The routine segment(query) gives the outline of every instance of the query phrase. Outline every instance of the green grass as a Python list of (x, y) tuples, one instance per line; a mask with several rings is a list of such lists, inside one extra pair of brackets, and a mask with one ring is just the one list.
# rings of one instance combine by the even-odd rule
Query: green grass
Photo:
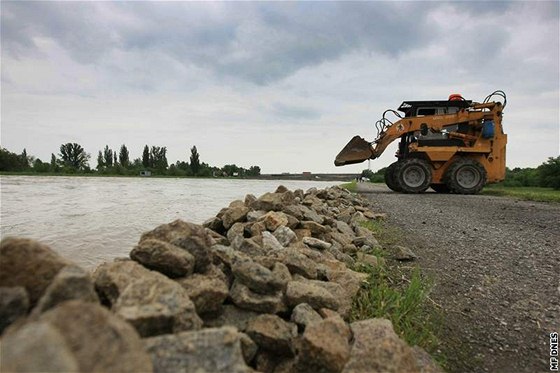
[(377, 219), (375, 220), (371, 220), (365, 221), (360, 223), (361, 226), (370, 230), (374, 235), (380, 244), (384, 247), (390, 246), (395, 244), (399, 242), (399, 238), (402, 236), (402, 232), (398, 229), (394, 227), (387, 225), (383, 219)]
[(438, 344), (438, 339), (436, 335), (437, 317), (427, 304), (431, 285), (430, 281), (422, 277), (418, 268), (412, 269), (409, 280), (404, 276), (397, 278), (387, 266), (381, 265), (373, 267), (362, 264), (359, 270), (369, 274), (367, 282), (354, 299), (351, 316), (352, 321), (381, 317), (391, 320), (396, 333), (400, 335), (409, 345), (418, 345), (429, 351), (435, 351)]
[(369, 220), (361, 222), (360, 225), (365, 228), (371, 231), (376, 237), (381, 235), (384, 234), (385, 230), (385, 225), (384, 221), (380, 219), (375, 219), (377, 220)]
[(548, 202), (553, 202), (560, 203), (560, 190), (555, 190), (551, 188), (531, 187), (508, 187), (500, 185), (492, 185), (485, 187), (482, 193), (486, 195), (505, 196), (517, 198), (524, 200)]
[(347, 183), (342, 184), (339, 186), (348, 190), (353, 193), (356, 193), (357, 191), (357, 183), (354, 179), (354, 181)]
[[(392, 323), (396, 333), (410, 345), (418, 345), (430, 353), (440, 365), (445, 366), (447, 359), (438, 349), (439, 343), (438, 335), (442, 324), (442, 312), (429, 297), (433, 281), (422, 274), (418, 266), (402, 265), (397, 261), (386, 260), (387, 254), (385, 250), (377, 248), (370, 253), (380, 259), (376, 267), (357, 262), (353, 269), (368, 274), (368, 278), (354, 299), (351, 314), (351, 321), (360, 320), (379, 317), (389, 319)], [(389, 226), (382, 220), (371, 220), (362, 223), (362, 226), (372, 231), (383, 247), (398, 243), (402, 233), (395, 228)]]

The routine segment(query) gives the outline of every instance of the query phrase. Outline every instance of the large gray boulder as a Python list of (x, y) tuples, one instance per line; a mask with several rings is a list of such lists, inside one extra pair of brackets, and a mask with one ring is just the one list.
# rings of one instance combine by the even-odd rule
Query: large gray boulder
[(420, 372), (413, 350), (402, 340), (395, 333), (390, 320), (377, 318), (354, 322), (351, 325), (354, 341), (350, 355), (350, 358), (343, 370), (344, 373), (415, 373)]
[(13, 330), (9, 329), (2, 339), (2, 372), (29, 372), (33, 371), (72, 372), (152, 372), (152, 364), (142, 345), (140, 338), (132, 326), (99, 305), (80, 301), (68, 301), (42, 314), (36, 319)]
[(282, 289), (283, 285), (281, 279), (274, 275), (272, 271), (265, 267), (251, 260), (237, 260), (232, 266), (232, 273), (239, 281), (253, 291), (259, 293), (264, 294), (273, 293)]
[(145, 233), (140, 237), (139, 246), (145, 241), (150, 239), (154, 239), (166, 242), (188, 251), (195, 259), (195, 264), (194, 271), (204, 273), (211, 262), (211, 258), (209, 254), (209, 249), (215, 242), (211, 235), (206, 230), (206, 228), (201, 225), (191, 223), (180, 220), (176, 220), (171, 223), (158, 226), (153, 230)]
[(315, 323), (320, 322), (322, 318), (309, 304), (305, 303), (301, 303), (293, 308), (291, 316), (291, 321), (297, 324), (300, 330), (304, 330), (308, 326)]
[(35, 241), (29, 239), (15, 238), (6, 238), (0, 242), (0, 261), (2, 268), (0, 271), (0, 286), (5, 287), (23, 286), (28, 293), (30, 306), (33, 307), (39, 300), (50, 283), (62, 268), (73, 263), (60, 256), (47, 246)]
[(177, 280), (178, 283), (185, 289), (188, 296), (195, 304), (196, 310), (199, 315), (206, 313), (219, 311), (224, 301), (227, 297), (229, 292), (229, 288), (226, 282), (222, 279), (216, 276), (199, 274), (195, 274), (189, 277)]
[(120, 260), (118, 261), (104, 263), (98, 266), (92, 274), (95, 288), (102, 302), (110, 306), (114, 304), (126, 287), (135, 281), (143, 278), (150, 277), (156, 272), (151, 271), (145, 268), (137, 262), (130, 260)]
[(269, 257), (273, 258), (281, 262), (286, 265), (292, 275), (298, 274), (303, 276), (307, 278), (313, 279), (317, 278), (317, 266), (316, 262), (310, 259), (305, 255), (296, 249), (290, 248), (286, 248), (284, 249), (275, 251), (269, 254)]
[(340, 307), (338, 301), (333, 294), (323, 287), (309, 281), (304, 282), (302, 281), (292, 281), (288, 283), (285, 296), (287, 304), (290, 306), (295, 306), (301, 303), (308, 303), (313, 309), (328, 308), (336, 310)]
[(331, 230), (330, 227), (325, 226), (315, 222), (316, 221), (301, 221), (299, 226), (303, 229), (307, 229), (311, 231), (311, 232), (314, 236), (329, 232)]
[(289, 191), (282, 193), (266, 193), (260, 197), (255, 201), (251, 203), (250, 207), (254, 210), (263, 210), (268, 211), (272, 210), (277, 211), (281, 211), (285, 205), (293, 204), (295, 197), (293, 193)]
[(249, 212), (249, 208), (247, 207), (241, 201), (241, 204), (235, 204), (226, 209), (224, 213), (221, 218), (225, 229), (229, 229), (234, 223), (241, 222), (246, 220), (247, 214)]
[(222, 328), (212, 328), (194, 332), (184, 332), (176, 334), (148, 338), (144, 340), (144, 345), (151, 357), (154, 368), (154, 372), (159, 373), (248, 373), (253, 371), (245, 364), (240, 341), (241, 335), (235, 328), (229, 327)]
[(249, 256), (229, 246), (217, 245), (211, 246), (211, 252), (214, 258), (225, 265), (231, 267), (235, 261), (240, 260), (249, 260)]
[(351, 338), (350, 327), (339, 317), (331, 317), (309, 325), (306, 329), (298, 345), (298, 353), (296, 365), (298, 371), (303, 372), (315, 372), (336, 373), (341, 372), (349, 358), (351, 349), (349, 342)]
[(16, 333), (12, 333), (4, 337), (0, 346), (2, 359), (0, 362), (0, 370), (3, 372), (19, 372), (23, 373), (32, 372), (79, 372), (80, 368), (77, 360), (70, 348), (66, 344), (66, 340), (58, 330), (50, 324), (43, 322), (34, 322), (21, 326)]
[(292, 345), (292, 341), (297, 335), (297, 327), (295, 324), (285, 321), (281, 318), (275, 315), (267, 314), (263, 314), (249, 321), (245, 332), (256, 342), (259, 347), (273, 352), (279, 355), (293, 355)]
[(267, 251), (274, 250), (279, 250), (284, 249), (282, 245), (273, 234), (267, 231), (263, 231), (262, 234), (262, 239), (263, 243), (262, 247)]
[(261, 294), (251, 291), (248, 287), (237, 280), (235, 280), (230, 290), (230, 296), (234, 304), (238, 307), (263, 313), (277, 313), (285, 310), (286, 307), (283, 301), (282, 291), (278, 291), (274, 293), (266, 294)]
[(116, 261), (111, 263), (104, 263), (97, 268), (93, 275), (97, 292), (105, 304), (111, 306), (112, 310), (136, 327), (142, 337), (168, 333), (200, 329), (202, 321), (196, 313), (194, 304), (189, 297), (187, 291), (178, 283), (155, 271), (151, 271), (132, 261)]
[(332, 244), (316, 238), (310, 237), (304, 237), (302, 241), (304, 244), (312, 248), (315, 248), (321, 250), (326, 250), (330, 248), (331, 248)]
[(196, 312), (195, 306), (189, 297), (187, 291), (178, 283), (156, 273), (154, 276), (135, 281), (126, 287), (111, 309), (117, 314), (133, 325), (142, 337), (200, 329), (202, 325), (202, 321)]
[(345, 235), (349, 237), (354, 237), (355, 235), (355, 233), (353, 229), (346, 223), (344, 221), (336, 220), (335, 223), (336, 227), (338, 230), (340, 232)]
[(99, 299), (94, 289), (93, 282), (88, 272), (77, 266), (67, 266), (60, 270), (53, 280), (46, 289), (44, 294), (40, 299), (36, 307), (34, 308), (33, 313), (41, 313), (65, 301), (72, 300), (80, 300), (87, 302), (99, 303)]
[(293, 230), (286, 226), (279, 226), (273, 233), (274, 236), (282, 246), (286, 247), (290, 245), (290, 243), (291, 243), (297, 240), (297, 236), (296, 234)]
[(263, 222), (267, 230), (272, 232), (276, 230), (279, 226), (287, 226), (288, 222), (288, 218), (285, 213), (278, 211), (269, 211), (257, 220)]
[(158, 271), (172, 278), (177, 277), (187, 276), (193, 273), (196, 258), (187, 251), (169, 243), (164, 241), (153, 239), (145, 239), (138, 244), (130, 253), (130, 258), (143, 265), (144, 267)]

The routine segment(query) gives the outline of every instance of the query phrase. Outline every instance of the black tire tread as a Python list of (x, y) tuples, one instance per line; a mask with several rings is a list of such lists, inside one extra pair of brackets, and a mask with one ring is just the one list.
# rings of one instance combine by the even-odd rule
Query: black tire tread
[[(423, 193), (429, 188), (432, 181), (432, 173), (430, 164), (424, 160), (419, 158), (408, 158), (398, 163), (394, 173), (394, 179), (397, 186), (402, 192), (407, 193)], [(409, 187), (404, 181), (402, 177), (403, 170), (412, 165), (421, 166), (424, 170), (426, 174), (426, 178), (420, 187), (414, 188)]]
[(399, 162), (398, 161), (389, 165), (385, 171), (384, 175), (384, 179), (387, 186), (393, 191), (398, 192), (403, 192), (397, 186), (394, 178), (395, 170)]
[[(475, 160), (470, 158), (462, 157), (453, 162), (448, 168), (445, 173), (443, 179), (445, 183), (449, 189), (452, 193), (461, 194), (476, 194), (480, 192), (486, 184), (487, 180), (487, 173), (485, 168), (479, 162)], [(466, 165), (470, 165), (476, 168), (481, 175), (481, 180), (475, 187), (467, 189), (462, 187), (457, 181), (456, 175), (459, 169)]]

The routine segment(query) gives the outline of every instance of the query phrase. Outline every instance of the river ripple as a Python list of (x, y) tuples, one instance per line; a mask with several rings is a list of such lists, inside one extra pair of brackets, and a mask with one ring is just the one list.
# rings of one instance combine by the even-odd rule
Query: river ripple
[(47, 244), (60, 254), (87, 268), (92, 268), (101, 262), (128, 255), (142, 233), (164, 223), (179, 219), (200, 223), (212, 216), (235, 199), (243, 199), (248, 192), (257, 196), (274, 191), (280, 183), (292, 190), (299, 188), (305, 190), (311, 187), (325, 188), (337, 182), (306, 181), (158, 178), (14, 176), (1, 176), (0, 180), (1, 196), (1, 237), (13, 236), (33, 238)]

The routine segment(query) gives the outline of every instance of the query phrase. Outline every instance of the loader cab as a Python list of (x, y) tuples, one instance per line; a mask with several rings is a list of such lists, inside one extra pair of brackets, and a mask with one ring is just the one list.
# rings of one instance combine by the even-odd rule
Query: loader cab
[(434, 115), (453, 114), (458, 112), (459, 110), (467, 108), (473, 103), (469, 100), (453, 100), (445, 101), (405, 101), (399, 106), (398, 110), (404, 113), (405, 117), (424, 116)]
[[(398, 110), (404, 113), (406, 117), (416, 117), (451, 114), (454, 114), (471, 106), (472, 101), (460, 100), (435, 101), (405, 101), (399, 106)], [(463, 146), (464, 142), (459, 139), (449, 139), (446, 134), (441, 132), (435, 133), (431, 131), (424, 135), (421, 134), (419, 130), (417, 132), (404, 134), (401, 139), (396, 157), (405, 158), (408, 154), (408, 147), (412, 142), (417, 142), (419, 146)], [(446, 129), (449, 131), (453, 131), (465, 133), (468, 131), (468, 126), (462, 125), (453, 125)]]

